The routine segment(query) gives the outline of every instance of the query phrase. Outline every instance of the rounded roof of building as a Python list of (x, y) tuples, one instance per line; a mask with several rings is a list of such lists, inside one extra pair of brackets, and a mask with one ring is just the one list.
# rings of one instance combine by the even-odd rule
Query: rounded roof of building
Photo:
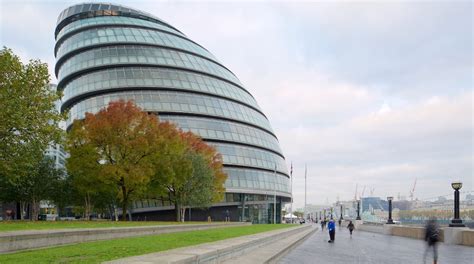
[(83, 3), (71, 6), (62, 11), (58, 17), (56, 26), (55, 35), (57, 35), (61, 28), (71, 22), (84, 17), (85, 16), (91, 17), (98, 16), (128, 16), (158, 22), (167, 26), (180, 32), (180, 31), (161, 19), (158, 18), (148, 13), (138, 10), (121, 5), (119, 5), (108, 3), (95, 2), (91, 3)]

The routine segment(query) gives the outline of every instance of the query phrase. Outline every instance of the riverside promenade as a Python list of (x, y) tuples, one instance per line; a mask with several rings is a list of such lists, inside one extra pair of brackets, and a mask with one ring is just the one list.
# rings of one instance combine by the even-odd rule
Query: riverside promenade
[[(423, 256), (426, 245), (424, 241), (415, 239), (408, 238), (355, 230), (351, 239), (347, 228), (336, 229), (336, 236), (335, 243), (327, 243), (329, 238), (327, 229), (317, 231), (279, 260), (278, 263), (284, 264), (305, 263), (311, 264), (318, 263), (346, 263), (377, 264), (381, 263), (394, 264), (404, 263), (405, 264), (418, 264), (423, 263)], [(474, 264), (474, 250), (472, 247), (439, 243), (438, 249), (439, 255), (438, 263)], [(432, 249), (428, 257), (426, 263), (432, 263)]]

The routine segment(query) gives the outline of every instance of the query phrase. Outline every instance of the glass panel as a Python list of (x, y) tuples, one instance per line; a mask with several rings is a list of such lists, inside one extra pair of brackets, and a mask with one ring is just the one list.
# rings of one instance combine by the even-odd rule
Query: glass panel
[[(110, 61), (104, 61), (105, 58), (109, 58), (116, 59), (122, 63), (135, 63), (140, 59), (141, 64), (148, 64), (164, 66), (181, 67), (214, 75), (240, 85), (239, 80), (228, 70), (216, 63), (198, 56), (193, 55), (168, 49), (152, 47), (132, 46), (125, 46), (121, 45), (119, 46), (98, 48), (80, 53), (70, 58), (60, 66), (58, 74), (58, 79), (62, 79), (68, 75), (85, 69), (92, 66), (106, 66), (112, 64)], [(106, 34), (106, 31), (98, 28), (97, 33), (98, 37)], [(172, 54), (179, 54), (183, 55), (171, 59)], [(99, 42), (101, 38), (97, 38), (93, 41)], [(192, 63), (196, 61), (200, 63)]]
[[(272, 131), (268, 121), (265, 116), (253, 109), (241, 104), (224, 99), (201, 95), (178, 92), (160, 91), (145, 91), (139, 94), (145, 95), (143, 98), (139, 97), (137, 92), (133, 91), (110, 94), (98, 96), (94, 98), (107, 98), (114, 97), (126, 100), (134, 100), (139, 107), (146, 102), (151, 102), (153, 107), (150, 111), (159, 112), (167, 112), (171, 111), (171, 103), (181, 103), (190, 105), (190, 113), (200, 114), (212, 116), (228, 118), (252, 124), (265, 130)], [(69, 122), (72, 122), (73, 119), (82, 119), (86, 111), (91, 111), (88, 109), (81, 110), (86, 105), (91, 104), (91, 97), (77, 104), (71, 108), (75, 114), (71, 115)], [(98, 105), (95, 100), (93, 103), (93, 108), (101, 108), (106, 105)], [(211, 102), (214, 100), (219, 102), (220, 107), (214, 107)], [(127, 85), (125, 80), (119, 80), (119, 85)], [(155, 101), (153, 98), (154, 95), (159, 95), (159, 101)], [(220, 132), (219, 136), (224, 137), (224, 133)], [(212, 108), (211, 112), (206, 109)]]
[[(146, 43), (151, 44), (162, 45), (184, 50), (199, 54), (212, 60), (216, 61), (215, 57), (205, 49), (191, 41), (190, 40), (163, 32), (149, 29), (118, 27), (109, 27), (106, 31), (108, 39), (107, 43), (118, 41), (137, 42), (135, 36), (150, 36), (152, 40), (147, 40)], [(79, 32), (68, 37), (63, 41), (58, 42), (57, 53), (57, 60), (65, 54), (74, 50), (87, 46), (86, 41), (91, 41), (91, 39), (98, 39), (99, 44), (102, 42), (98, 35), (98, 28), (94, 28)], [(110, 37), (116, 37), (115, 40)]]

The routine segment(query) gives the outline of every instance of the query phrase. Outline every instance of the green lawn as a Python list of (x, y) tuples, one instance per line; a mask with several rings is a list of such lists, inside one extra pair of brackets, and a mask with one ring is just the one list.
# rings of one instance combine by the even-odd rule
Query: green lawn
[[(140, 226), (166, 225), (175, 224), (184, 224), (179, 222), (161, 222), (157, 221), (129, 222), (98, 221), (38, 221), (34, 222), (30, 221), (2, 221), (0, 224), (0, 232), (8, 231), (29, 230), (61, 229), (70, 228), (100, 228), (117, 227)], [(206, 222), (184, 222), (185, 224), (189, 224), (208, 223)]]
[(269, 224), (267, 225), (257, 225), (222, 228), (207, 230), (174, 233), (151, 236), (147, 236), (90, 242), (72, 245), (7, 254), (0, 254), (0, 263), (71, 263), (98, 263), (109, 260), (167, 250), (175, 248), (188, 246), (225, 239), (279, 229), (291, 227), (295, 225), (282, 224), (274, 225)]

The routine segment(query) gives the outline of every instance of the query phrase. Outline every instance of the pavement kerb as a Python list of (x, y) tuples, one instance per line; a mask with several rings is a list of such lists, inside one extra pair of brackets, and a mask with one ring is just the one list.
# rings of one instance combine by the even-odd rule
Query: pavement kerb
[(252, 223), (236, 222), (224, 223), (173, 225), (139, 226), (133, 227), (90, 228), (84, 229), (69, 229), (47, 230), (34, 230), (14, 231), (4, 232), (0, 233), (0, 254), (5, 253), (10, 253), (25, 250), (42, 248), (70, 244), (93, 241), (137, 236), (154, 235), (166, 233), (200, 230), (216, 228), (241, 226), (248, 225)]
[(124, 258), (105, 262), (109, 264), (150, 263), (178, 263), (182, 264), (189, 263), (219, 263), (232, 258), (240, 256), (246, 252), (250, 251), (284, 237), (301, 232), (311, 228), (311, 225), (304, 225), (295, 227), (277, 230), (256, 234), (234, 238), (208, 243), (165, 251), (143, 255)]
[(293, 249), (295, 248), (303, 242), (310, 236), (314, 234), (318, 229), (317, 227), (312, 230), (308, 232), (293, 242), (288, 244), (288, 246), (282, 249), (276, 254), (267, 260), (265, 263), (267, 263), (271, 264), (276, 263), (284, 256)]

